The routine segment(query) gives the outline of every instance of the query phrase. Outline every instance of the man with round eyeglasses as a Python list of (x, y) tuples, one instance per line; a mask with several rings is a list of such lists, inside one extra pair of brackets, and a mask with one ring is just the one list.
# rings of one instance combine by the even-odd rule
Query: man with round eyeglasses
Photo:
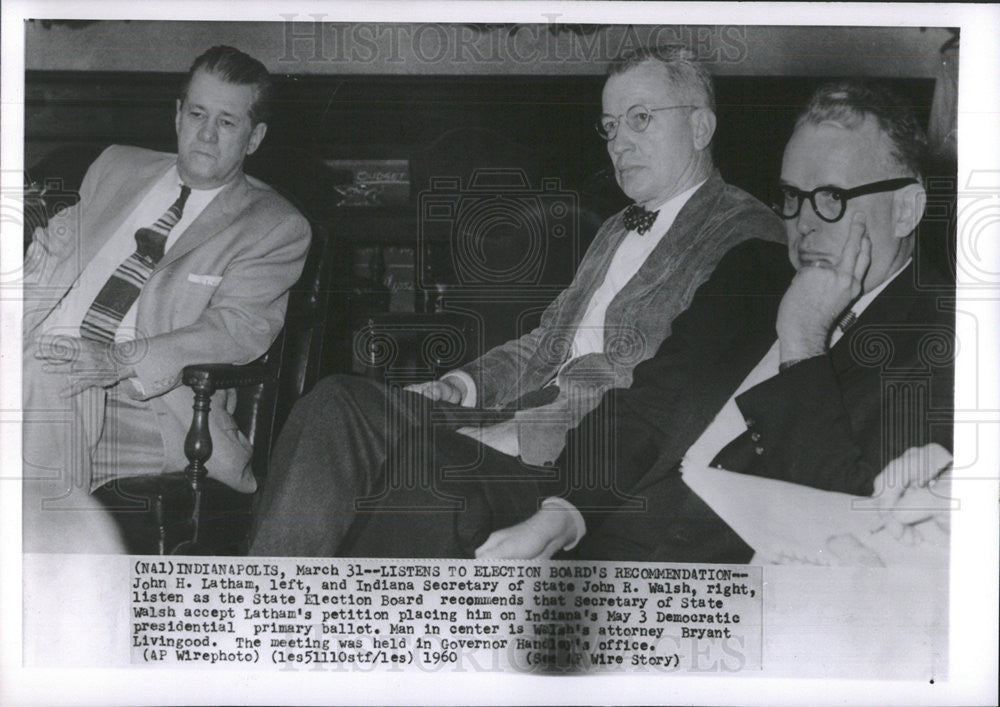
[[(788, 244), (787, 258), (776, 248), (750, 254), (745, 243), (724, 258), (653, 358), (637, 366), (631, 388), (613, 391), (568, 435), (565, 452), (556, 463), (563, 476), (549, 485), (526, 481), (503, 488), (474, 480), (457, 487), (468, 503), (451, 524), (438, 519), (421, 527), (427, 531), (392, 549), (378, 543), (391, 522), (385, 517), (369, 521), (355, 533), (351, 554), (462, 556), (475, 538), (476, 558), (545, 559), (566, 548), (570, 559), (690, 562), (749, 562), (754, 552), (684, 481), (684, 472), (710, 466), (859, 496), (888, 491), (875, 486), (881, 471), (910, 450), (934, 443), (951, 450), (954, 317), (948, 308), (954, 288), (925, 261), (915, 258), (915, 232), (925, 209), (922, 163), (926, 141), (912, 113), (885, 88), (856, 81), (821, 86), (799, 119), (783, 156), (781, 179), (784, 197), (775, 208), (785, 221)], [(770, 287), (740, 280), (752, 258), (758, 271), (770, 271)], [(555, 495), (530, 514), (521, 498), (543, 498)], [(491, 458), (483, 470), (500, 476), (504, 462)], [(593, 437), (605, 420), (611, 420), (610, 437)], [(623, 130), (610, 112), (604, 131)], [(611, 482), (599, 487), (587, 481), (597, 477)]]
[[(619, 487), (646, 497), (646, 512), (614, 515), (606, 509), (623, 506), (607, 496), (568, 493), (565, 497), (582, 512), (586, 530), (577, 557), (682, 561), (749, 561), (753, 551), (682, 482), (681, 466), (709, 465), (853, 494), (871, 495), (878, 472), (908, 449), (934, 442), (951, 449), (953, 318), (939, 300), (952, 292), (944, 279), (922, 261), (919, 277), (914, 262), (915, 233), (927, 199), (922, 184), (922, 157), (926, 142), (913, 116), (892, 93), (877, 85), (849, 82), (821, 87), (800, 117), (784, 154), (781, 173), (782, 200), (774, 208), (785, 221), (789, 258), (796, 274), (779, 300), (772, 330), (745, 336), (740, 348), (764, 350), (763, 356), (744, 358), (735, 350), (722, 357), (723, 367), (697, 363), (699, 381), (689, 387), (668, 375), (690, 356), (691, 342), (672, 347), (671, 340), (685, 333), (692, 316), (704, 327), (712, 303), (697, 301), (675, 324), (675, 333), (654, 359), (635, 371), (636, 384), (617, 398), (619, 454), (612, 461)], [(483, 556), (529, 556), (532, 551), (579, 540), (579, 519), (542, 517), (544, 510), (522, 524), (494, 533)], [(673, 399), (661, 418), (663, 431), (655, 463), (629, 450), (644, 447), (650, 413), (640, 416), (644, 400)], [(712, 417), (704, 415), (703, 402), (718, 385), (707, 382), (739, 362), (743, 369), (734, 390)], [(704, 422), (694, 434), (672, 428), (672, 422), (700, 418)], [(579, 454), (573, 462), (592, 474), (587, 458)]]
[[(914, 232), (924, 210), (927, 196), (919, 179), (921, 166), (915, 153), (921, 141), (890, 138), (875, 112), (850, 120), (829, 110), (829, 116), (813, 107), (800, 122), (787, 146), (782, 163), (781, 186), (784, 198), (777, 211), (786, 223), (790, 261), (798, 272), (782, 302), (777, 324), (783, 366), (823, 353), (834, 320), (860, 293), (869, 296), (911, 261), (914, 250)], [(900, 120), (913, 135), (920, 130)], [(893, 132), (906, 134), (902, 126)]]
[(645, 131), (655, 112), (678, 109), (696, 108), (700, 106), (688, 104), (651, 108), (641, 105), (633, 105), (624, 115), (614, 116), (603, 113), (595, 124), (595, 128), (600, 136), (607, 141), (614, 140), (617, 135), (619, 123), (623, 117), (627, 125), (632, 131), (637, 133)]
[[(635, 49), (611, 64), (604, 89), (598, 131), (606, 141), (618, 185), (636, 203), (607, 220), (599, 229), (569, 286), (544, 310), (539, 327), (434, 380), (397, 391), (360, 377), (332, 376), (319, 382), (295, 407), (278, 442), (257, 515), (251, 548), (252, 554), (318, 556), (335, 554), (362, 498), (368, 503), (383, 492), (382, 468), (397, 440), (404, 439), (468, 455), (471, 463), (485, 454), (500, 456), (518, 468), (514, 476), (539, 475), (538, 467), (552, 463), (562, 451), (567, 431), (579, 423), (609, 389), (629, 386), (634, 365), (652, 356), (678, 316), (726, 253), (746, 242), (784, 242), (780, 221), (761, 202), (725, 182), (713, 165), (710, 148), (716, 124), (712, 78), (689, 50), (678, 47)], [(450, 429), (426, 423), (432, 410), (447, 413), (448, 406), (483, 408), (509, 417), (493, 423)], [(408, 453), (424, 458), (419, 449)]]

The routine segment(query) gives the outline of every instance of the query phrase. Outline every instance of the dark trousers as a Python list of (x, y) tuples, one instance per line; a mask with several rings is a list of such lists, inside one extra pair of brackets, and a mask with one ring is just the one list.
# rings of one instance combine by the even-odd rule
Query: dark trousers
[[(440, 499), (423, 490), (398, 488), (380, 500), (386, 506), (377, 511), (359, 514), (339, 553), (344, 556), (369, 557), (469, 558), (494, 530), (511, 526), (534, 514), (541, 500), (555, 493), (562, 485), (546, 478), (547, 469), (538, 469), (535, 477), (523, 475), (529, 470), (516, 460), (486, 449), (480, 471), (490, 471), (486, 476), (439, 480), (436, 491), (446, 493), (459, 504), (449, 510), (431, 510), (431, 504)], [(652, 562), (696, 562), (747, 563), (754, 552), (674, 473), (631, 493), (642, 504), (611, 514), (589, 529), (579, 545), (567, 553), (557, 553), (556, 559)], [(459, 453), (456, 445), (451, 452)]]
[[(252, 555), (447, 558), (470, 557), (491, 532), (517, 523), (531, 516), (545, 497), (565, 493), (565, 478), (558, 467), (531, 467), (454, 432), (456, 425), (446, 419), (449, 407), (415, 394), (389, 390), (367, 379), (335, 375), (324, 380), (296, 405), (277, 443), (257, 512), (249, 549)], [(586, 537), (569, 556), (578, 559), (697, 562), (747, 562), (753, 552), (684, 484), (675, 469), (650, 475), (632, 494), (645, 500), (642, 507), (607, 517), (596, 527), (589, 527)]]
[[(251, 555), (290, 556), (336, 556), (347, 553), (377, 556), (431, 556), (425, 552), (455, 547), (453, 533), (437, 530), (435, 519), (447, 517), (452, 526), (461, 515), (470, 531), (465, 538), (486, 537), (494, 522), (512, 524), (529, 516), (537, 509), (537, 501), (524, 485), (516, 487), (514, 507), (499, 507), (495, 519), (482, 524), (482, 483), (497, 487), (497, 499), (506, 498), (506, 482), (517, 484), (553, 475), (550, 470), (536, 470), (453, 431), (468, 420), (457, 421), (456, 414), (469, 411), (358, 377), (333, 375), (324, 379), (295, 405), (273, 451), (266, 480), (258, 502), (249, 550)], [(345, 535), (355, 522), (369, 530), (357, 530), (352, 537), (368, 539), (348, 542), (353, 551), (343, 549)], [(410, 532), (429, 524), (436, 529), (424, 533)], [(435, 542), (432, 537), (448, 537), (447, 542)]]
[(334, 556), (354, 516), (356, 502), (373, 494), (374, 482), (385, 460), (394, 428), (415, 425), (428, 415), (430, 401), (418, 395), (387, 390), (384, 386), (365, 378), (346, 376), (330, 376), (320, 381), (313, 390), (294, 406), (273, 450), (264, 487), (256, 509), (250, 547), (250, 555), (297, 556)]

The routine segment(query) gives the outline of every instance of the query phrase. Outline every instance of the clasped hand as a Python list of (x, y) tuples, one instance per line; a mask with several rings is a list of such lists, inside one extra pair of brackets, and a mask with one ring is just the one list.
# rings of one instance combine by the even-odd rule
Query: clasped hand
[(798, 270), (780, 303), (777, 321), (777, 331), (782, 362), (808, 358), (821, 354), (825, 351), (828, 334), (837, 318), (861, 292), (865, 276), (871, 261), (871, 242), (867, 235), (864, 216), (857, 212), (852, 219), (848, 236), (836, 263), (810, 263)]
[(463, 383), (456, 377), (446, 377), (440, 379), (405, 386), (404, 390), (420, 394), (434, 401), (442, 401), (455, 404), (460, 404), (466, 392)]
[(940, 444), (932, 443), (921, 447), (911, 448), (889, 463), (874, 481), (876, 494), (872, 499), (878, 509), (880, 525), (890, 532), (894, 538), (908, 544), (914, 544), (922, 539), (917, 526), (930, 521), (941, 531), (947, 533), (950, 529), (950, 496), (952, 455)]
[(39, 337), (34, 355), (36, 359), (44, 362), (42, 370), (48, 373), (61, 373), (67, 375), (70, 383), (59, 392), (62, 397), (71, 397), (88, 388), (95, 387), (108, 387), (134, 374), (132, 367), (124, 364), (121, 356), (115, 344), (98, 342), (75, 337), (48, 335)]
[(475, 558), (480, 559), (519, 559), (532, 560), (549, 559), (556, 552), (570, 543), (575, 532), (575, 525), (569, 510), (559, 506), (544, 506), (532, 516), (519, 524), (493, 532), (481, 546), (475, 550)]
[[(457, 433), (471, 438), (502, 453), (516, 457), (519, 453), (517, 423), (513, 420), (490, 425), (468, 426), (457, 429)], [(446, 376), (440, 379), (407, 386), (403, 389), (420, 394), (434, 401), (442, 401), (460, 405), (466, 393), (465, 384), (457, 377)]]

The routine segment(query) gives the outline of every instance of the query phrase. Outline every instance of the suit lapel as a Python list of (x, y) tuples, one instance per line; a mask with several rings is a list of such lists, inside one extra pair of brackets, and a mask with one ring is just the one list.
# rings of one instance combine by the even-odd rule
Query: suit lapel
[(712, 207), (724, 185), (719, 172), (715, 169), (704, 184), (691, 196), (678, 213), (671, 226), (635, 275), (620, 292), (618, 296), (632, 296), (630, 291), (652, 285), (659, 286), (662, 281), (662, 273), (666, 260), (674, 258), (678, 252), (690, 246), (702, 230), (702, 226), (712, 212)]
[(78, 240), (79, 246), (78, 251), (72, 251), (58, 266), (58, 273), (53, 279), (66, 285), (59, 298), (50, 300), (48, 305), (37, 314), (32, 329), (37, 328), (52, 312), (69, 292), (87, 266), (107, 241), (138, 206), (154, 182), (162, 176), (175, 160), (174, 155), (164, 155), (143, 164), (112, 164), (108, 176), (96, 191), (90, 203), (83, 205), (85, 212)]
[(588, 303), (596, 289), (603, 283), (615, 253), (626, 236), (628, 232), (623, 223), (624, 211), (617, 214), (609, 226), (611, 233), (603, 253), (599, 253), (595, 259), (600, 265), (593, 271), (589, 286), (584, 294)]
[[(599, 249), (588, 253), (574, 279), (579, 284), (567, 299), (557, 315), (553, 330), (557, 331), (578, 326), (592, 297), (605, 278), (613, 256), (627, 232), (622, 223), (622, 212), (611, 218), (600, 230), (608, 232), (606, 239)], [(601, 232), (595, 238), (595, 246), (601, 242)]]
[[(610, 322), (615, 313), (621, 313), (620, 303), (636, 302), (641, 292), (651, 287), (663, 287), (663, 271), (679, 253), (692, 246), (702, 230), (704, 222), (712, 212), (712, 205), (717, 199), (724, 185), (718, 170), (715, 170), (708, 179), (688, 200), (679, 212), (668, 230), (634, 275), (614, 297), (607, 308), (606, 321)], [(611, 335), (611, 327), (605, 329), (605, 337)], [(625, 236), (624, 229), (618, 242)]]
[(79, 261), (82, 270), (138, 206), (154, 182), (161, 177), (174, 161), (173, 155), (152, 161), (133, 170), (127, 169), (117, 170), (114, 174), (119, 184), (108, 184), (108, 192), (95, 194), (94, 203), (87, 207), (97, 209), (88, 229), (91, 232), (81, 239), (81, 257)]
[[(895, 378), (893, 371), (903, 363), (898, 358), (906, 350), (905, 339), (908, 335), (905, 323), (911, 321), (911, 311), (921, 299), (913, 287), (914, 268), (912, 262), (871, 302), (855, 323), (830, 350), (831, 364), (839, 381), (845, 408), (852, 411), (851, 415), (876, 415), (879, 409), (888, 404), (884, 386)], [(874, 396), (873, 391), (880, 391)]]
[(165, 254), (153, 272), (157, 272), (224, 230), (242, 213), (251, 196), (251, 187), (241, 172), (226, 189), (219, 193), (187, 228)]

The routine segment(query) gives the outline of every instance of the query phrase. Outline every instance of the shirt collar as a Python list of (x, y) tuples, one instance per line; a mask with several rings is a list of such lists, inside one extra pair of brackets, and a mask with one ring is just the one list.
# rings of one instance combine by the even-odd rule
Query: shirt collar
[[(210, 189), (203, 189), (191, 188), (191, 192), (187, 202), (190, 206), (195, 207), (199, 205), (206, 205), (217, 195), (228, 186), (232, 182)], [(178, 191), (184, 184), (180, 176), (175, 162), (168, 170), (164, 177), (164, 184), (176, 185)]]
[(652, 212), (658, 212), (657, 217), (649, 231), (662, 235), (667, 231), (683, 207), (696, 191), (708, 181), (707, 178), (687, 189), (648, 209)]
[(912, 255), (891, 276), (887, 278), (875, 288), (859, 297), (851, 307), (850, 309), (855, 315), (860, 316), (876, 297), (912, 262)]
[(657, 205), (649, 209), (649, 211), (658, 211), (662, 214), (667, 213), (671, 213), (675, 216), (690, 198), (707, 180), (706, 178), (684, 191), (669, 198)]

